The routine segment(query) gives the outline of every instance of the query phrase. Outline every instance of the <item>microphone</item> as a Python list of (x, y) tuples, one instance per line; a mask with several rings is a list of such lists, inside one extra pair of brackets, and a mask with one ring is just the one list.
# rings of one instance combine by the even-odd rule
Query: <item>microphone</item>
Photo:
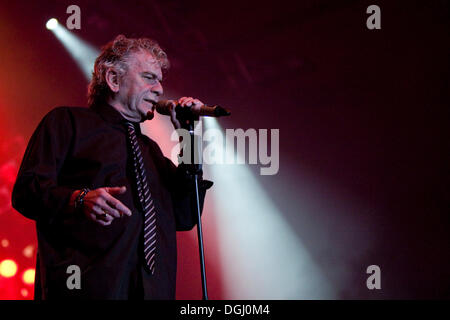
[(156, 108), (157, 112), (161, 114), (170, 116), (172, 108), (173, 108), (172, 103), (176, 104), (175, 108), (175, 112), (183, 117), (190, 118), (200, 116), (218, 117), (231, 115), (230, 111), (218, 105), (210, 106), (204, 105), (197, 107), (198, 106), (186, 107), (182, 107), (173, 100), (162, 100), (156, 103)]

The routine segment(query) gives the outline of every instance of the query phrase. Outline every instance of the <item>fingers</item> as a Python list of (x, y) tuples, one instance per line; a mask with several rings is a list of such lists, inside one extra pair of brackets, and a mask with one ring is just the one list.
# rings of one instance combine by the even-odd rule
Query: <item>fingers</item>
[(106, 187), (104, 188), (106, 192), (112, 195), (117, 194), (122, 194), (126, 192), (126, 187), (124, 186), (120, 186), (122, 187)]
[(95, 221), (101, 225), (106, 226), (110, 225), (112, 221), (108, 222), (106, 222), (101, 220), (97, 220)]
[(100, 196), (91, 204), (91, 211), (95, 211), (93, 212), (98, 215), (103, 215), (107, 214), (115, 218), (120, 218), (122, 215), (122, 213), (114, 207), (113, 206), (108, 204), (105, 199)]
[(188, 106), (192, 106), (193, 98), (191, 97), (183, 97), (179, 99), (178, 100), (178, 104), (183, 107)]
[(168, 101), (170, 102), (172, 108), (171, 109), (171, 113), (170, 118), (173, 125), (175, 129), (177, 129), (181, 128), (181, 125), (177, 117), (176, 113), (175, 108), (177, 104), (177, 102), (172, 100)]
[(105, 211), (104, 210), (104, 214), (98, 215), (96, 217), (97, 220), (100, 221), (107, 223), (111, 223), (114, 219), (114, 217), (110, 215), (110, 214)]
[(110, 194), (122, 194), (126, 192), (126, 186), (120, 187), (111, 187), (99, 188), (91, 191), (86, 194), (84, 205), (84, 212), (87, 217), (101, 225), (110, 225), (115, 218), (119, 218), (125, 215), (131, 216), (132, 211)]
[(103, 220), (97, 218), (97, 215), (96, 215), (92, 213), (89, 216), (90, 219), (95, 222), (103, 226), (106, 226), (111, 224), (112, 220), (109, 222), (107, 222)]
[[(194, 110), (198, 110), (199, 109), (204, 105), (200, 100), (190, 97), (183, 97), (174, 102), (182, 107), (190, 107)], [(181, 124), (181, 122), (177, 119), (177, 115), (175, 111), (175, 108), (173, 108), (171, 114), (171, 121), (175, 128), (176, 129), (183, 127), (188, 124)], [(198, 116), (196, 116), (195, 118), (194, 116), (194, 121), (198, 120)], [(186, 123), (188, 123), (188, 120), (186, 120)]]
[(89, 214), (89, 217), (95, 222), (100, 224), (101, 225), (106, 226), (111, 224), (114, 219), (113, 217), (100, 207), (99, 206), (95, 206), (91, 209), (93, 210), (92, 213)]
[(107, 211), (111, 213), (114, 217), (119, 218), (124, 214), (130, 216), (132, 214), (131, 210), (127, 207), (121, 202), (112, 196), (111, 194), (121, 194), (126, 192), (126, 186), (120, 187), (108, 187), (104, 188), (105, 192), (101, 194), (105, 202), (102, 207)]
[(175, 129), (180, 129), (181, 127), (181, 125), (179, 121), (174, 117), (172, 118), (171, 116), (171, 121)]
[(183, 107), (188, 106), (202, 106), (203, 104), (200, 100), (190, 97), (183, 97), (179, 99), (178, 100), (178, 104)]

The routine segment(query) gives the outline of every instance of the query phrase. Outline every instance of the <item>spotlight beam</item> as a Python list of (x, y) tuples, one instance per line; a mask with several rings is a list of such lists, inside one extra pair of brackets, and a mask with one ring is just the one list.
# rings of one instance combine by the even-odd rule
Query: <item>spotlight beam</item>
[[(224, 277), (226, 299), (335, 299), (335, 293), (292, 228), (284, 218), (282, 213), (272, 202), (257, 180), (246, 166), (233, 164), (223, 165), (216, 164), (203, 167), (212, 175), (212, 180), (216, 182), (212, 193), (216, 207), (215, 213), (220, 227), (218, 231), (218, 239)], [(215, 118), (204, 118), (205, 129), (216, 129), (223, 132)], [(219, 150), (224, 148), (224, 137), (212, 141), (219, 154), (228, 154), (231, 150)], [(240, 153), (236, 156), (244, 158)]]
[(63, 25), (59, 24), (56, 19), (52, 18), (47, 22), (46, 26), (61, 42), (80, 68), (83, 73), (88, 81), (91, 79), (94, 64), (95, 60), (99, 53), (99, 50), (84, 41), (71, 32), (66, 29)]

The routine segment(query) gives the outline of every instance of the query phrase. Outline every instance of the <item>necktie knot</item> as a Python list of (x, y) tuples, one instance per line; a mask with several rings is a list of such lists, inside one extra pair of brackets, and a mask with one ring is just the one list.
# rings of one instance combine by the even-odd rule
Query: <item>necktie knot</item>
[(128, 121), (124, 121), (124, 124), (126, 128), (129, 131), (127, 132), (133, 131), (131, 132), (136, 132), (136, 128), (135, 123)]

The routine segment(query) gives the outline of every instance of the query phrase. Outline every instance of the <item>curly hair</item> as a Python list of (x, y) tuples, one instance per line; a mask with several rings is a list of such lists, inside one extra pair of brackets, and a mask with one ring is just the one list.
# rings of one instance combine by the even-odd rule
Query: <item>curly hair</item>
[(100, 54), (95, 61), (94, 70), (92, 75), (92, 79), (88, 87), (88, 104), (91, 105), (97, 102), (102, 101), (111, 93), (106, 81), (106, 72), (109, 68), (114, 67), (118, 73), (120, 78), (127, 73), (128, 67), (128, 63), (127, 59), (131, 53), (140, 51), (141, 50), (147, 50), (156, 59), (163, 71), (168, 71), (170, 64), (166, 54), (160, 47), (156, 41), (148, 38), (128, 38), (123, 35), (118, 35), (115, 39), (103, 46)]

